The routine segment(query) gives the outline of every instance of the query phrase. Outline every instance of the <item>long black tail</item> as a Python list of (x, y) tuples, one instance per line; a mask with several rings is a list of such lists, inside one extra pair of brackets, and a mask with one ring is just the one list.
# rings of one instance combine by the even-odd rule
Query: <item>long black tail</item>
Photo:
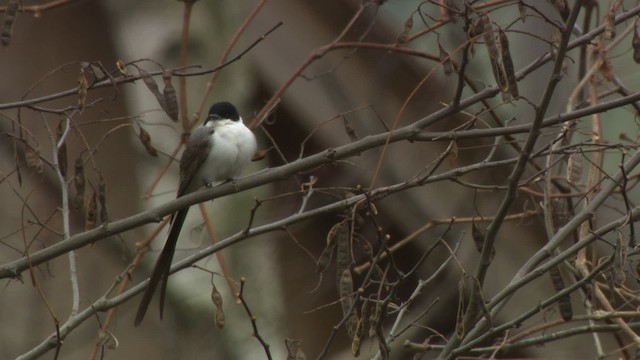
[(174, 255), (177, 242), (182, 226), (188, 212), (188, 208), (178, 211), (173, 219), (169, 235), (162, 251), (157, 261), (147, 287), (144, 293), (136, 314), (134, 325), (137, 326), (141, 323), (146, 313), (158, 284), (162, 280), (160, 299), (160, 317), (162, 320), (164, 302), (168, 278), (170, 273), (171, 262)]

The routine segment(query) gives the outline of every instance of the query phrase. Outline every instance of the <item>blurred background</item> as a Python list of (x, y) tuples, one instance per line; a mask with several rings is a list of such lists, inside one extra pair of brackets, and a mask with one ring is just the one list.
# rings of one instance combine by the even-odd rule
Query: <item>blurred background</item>
[[(425, 32), (442, 17), (441, 3), (463, 10), (462, 1), (397, 1), (364, 2), (352, 0), (301, 1), (271, 0), (265, 2), (240, 37), (230, 56), (238, 54), (280, 22), (284, 23), (234, 63), (221, 70), (209, 94), (205, 89), (211, 75), (186, 77), (187, 113), (191, 118), (206, 94), (204, 112), (216, 101), (228, 100), (236, 104), (248, 125), (271, 98), (319, 48), (336, 41), (393, 44), (433, 56), (429, 58), (381, 49), (347, 47), (320, 55), (287, 88), (268, 118), (254, 130), (265, 157), (252, 163), (246, 174), (283, 164), (387, 130), (398, 119), (397, 127), (408, 125), (446, 106), (454, 96), (458, 77), (444, 72), (437, 59), (445, 52), (460, 60), (460, 47), (467, 39), (462, 20)], [(159, 321), (156, 298), (140, 328), (132, 326), (139, 295), (119, 307), (108, 330), (119, 342), (117, 349), (96, 348), (104, 312), (83, 323), (63, 342), (58, 359), (85, 359), (91, 356), (166, 359), (266, 359), (243, 307), (233, 298), (241, 276), (246, 279), (243, 294), (275, 359), (287, 358), (285, 339), (299, 339), (308, 358), (315, 358), (325, 347), (333, 327), (343, 319), (334, 264), (318, 274), (316, 262), (325, 247), (329, 231), (347, 215), (327, 213), (280, 231), (254, 237), (222, 251), (234, 289), (229, 287), (215, 256), (171, 277), (163, 321)], [(0, 49), (0, 104), (57, 93), (77, 86), (82, 62), (92, 62), (114, 72), (118, 61), (135, 64), (148, 72), (178, 68), (186, 5), (178, 1), (79, 1), (45, 2), (24, 0), (22, 6), (54, 4), (50, 10), (17, 13), (10, 44)], [(171, 121), (142, 81), (90, 91), (84, 111), (74, 117), (75, 126), (66, 145), (70, 175), (77, 158), (86, 160), (87, 189), (96, 190), (104, 178), (109, 221), (117, 220), (174, 200), (178, 174), (179, 147), (183, 132), (182, 124)], [(466, 272), (474, 272), (478, 258), (469, 223), (447, 229), (443, 224), (418, 231), (431, 221), (493, 215), (502, 197), (500, 191), (478, 191), (448, 180), (406, 190), (376, 202), (376, 224), (363, 225), (358, 234), (376, 249), (381, 232), (393, 243), (417, 232), (415, 239), (394, 253), (394, 267), (407, 274), (440, 238), (458, 249), (456, 258), (423, 290), (413, 306), (427, 311), (410, 314), (416, 323), (401, 336), (419, 342), (434, 334), (453, 335), (460, 300), (469, 291)], [(42, 172), (24, 163), (31, 149), (15, 140), (17, 131), (50, 162), (52, 158), (51, 134), (62, 118), (61, 109), (78, 104), (75, 95), (35, 105), (2, 110), (0, 165), (0, 264), (60, 241), (60, 187), (46, 161)], [(381, 147), (282, 180), (205, 204), (219, 240), (245, 229), (256, 198), (264, 202), (255, 213), (254, 225), (265, 224), (295, 214), (303, 205), (308, 209), (328, 204), (359, 187), (369, 187), (381, 155)], [(20, 279), (4, 280), (0, 297), (0, 358), (14, 358), (39, 344), (56, 329), (46, 304), (62, 323), (69, 317), (71, 298), (68, 258), (63, 255), (33, 270), (47, 304), (25, 271)], [(187, 64), (210, 68), (218, 64), (230, 40), (260, 2), (199, 0), (193, 6), (189, 19)], [(133, 261), (137, 245), (159, 227), (152, 223), (77, 250), (81, 310), (98, 300)], [(502, 288), (533, 252), (546, 242), (546, 235), (537, 215), (505, 223), (498, 237), (499, 246), (484, 289), (489, 296)], [(516, 71), (548, 52), (552, 26), (535, 15), (522, 22), (515, 1), (497, 1), (486, 6), (494, 22), (509, 28), (510, 49)], [(374, 186), (381, 187), (401, 183), (429, 169), (449, 145), (448, 141), (393, 143), (387, 150)], [(517, 352), (511, 356), (578, 357), (592, 353), (590, 334)], [(194, 206), (185, 225), (174, 262), (211, 244), (199, 207)], [(481, 161), (492, 150), (493, 138), (456, 141), (456, 153), (441, 164), (438, 173)], [(496, 322), (511, 318), (554, 293), (549, 277), (542, 277), (515, 295)], [(451, 254), (441, 245), (397, 288), (392, 302), (399, 305), (411, 295), (419, 280), (429, 278)], [(472, 107), (428, 128), (431, 132), (470, 126), (481, 128), (496, 126), (483, 106)], [(494, 84), (485, 46), (476, 45), (466, 72), (480, 90)], [(531, 123), (533, 109), (525, 100), (503, 104), (495, 97), (495, 113), (510, 125)], [(548, 115), (564, 112), (567, 97), (576, 86), (575, 51), (569, 54), (567, 76), (559, 85)], [(518, 83), (521, 97), (537, 101), (551, 70), (549, 63)], [(133, 285), (147, 278), (167, 235), (163, 228), (131, 278)], [(624, 109), (607, 113), (606, 136), (616, 138), (633, 124), (634, 113)], [(465, 176), (466, 183), (504, 185), (511, 168), (499, 167)], [(629, 39), (612, 63), (631, 89), (638, 78), (629, 57)], [(329, 348), (327, 359), (352, 359), (352, 341), (342, 326)], [(225, 328), (216, 328), (211, 295), (213, 282), (224, 300)], [(87, 214), (77, 209), (71, 213), (71, 234), (84, 231)], [(364, 338), (360, 358), (370, 358), (379, 350), (375, 338)], [(139, 140), (139, 127), (147, 131), (158, 156), (151, 157)], [(534, 209), (536, 200), (523, 194), (512, 208), (517, 212)], [(412, 355), (397, 340), (391, 347), (392, 359), (409, 359)], [(548, 2), (538, 2), (539, 12), (556, 22), (561, 18)], [(496, 156), (507, 159), (517, 154), (512, 147), (501, 146)], [(366, 250), (353, 248), (354, 265), (367, 259)], [(316, 192), (306, 199), (303, 192), (311, 181)], [(86, 144), (98, 145), (89, 163)], [(543, 316), (559, 318), (557, 310), (551, 307)], [(404, 44), (403, 30), (413, 37)], [(134, 66), (127, 66), (128, 73), (138, 75)], [(173, 86), (178, 89), (179, 77), (173, 77)], [(466, 87), (462, 98), (474, 92)], [(544, 133), (550, 142), (555, 132)], [(543, 321), (542, 315), (527, 325)]]

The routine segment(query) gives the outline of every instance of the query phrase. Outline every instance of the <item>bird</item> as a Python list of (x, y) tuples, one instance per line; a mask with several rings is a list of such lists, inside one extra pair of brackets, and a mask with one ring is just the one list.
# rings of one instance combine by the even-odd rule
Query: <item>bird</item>
[[(231, 180), (240, 174), (245, 167), (249, 164), (257, 149), (256, 139), (252, 131), (244, 125), (243, 121), (234, 105), (226, 100), (212, 105), (204, 122), (192, 132), (180, 160), (180, 171), (179, 184), (176, 198), (180, 197), (198, 190), (203, 186), (215, 186)], [(152, 298), (159, 283), (162, 282), (160, 293), (160, 319), (162, 319), (165, 294), (172, 260), (181, 229), (189, 209), (179, 209), (172, 217), (169, 234), (160, 255), (157, 260), (147, 287), (140, 302), (136, 315), (134, 325), (138, 326), (143, 320)]]

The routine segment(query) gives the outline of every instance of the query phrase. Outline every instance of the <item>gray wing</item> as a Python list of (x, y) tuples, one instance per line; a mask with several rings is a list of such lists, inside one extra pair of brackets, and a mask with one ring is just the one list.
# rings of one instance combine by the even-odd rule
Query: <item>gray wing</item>
[(192, 134), (182, 155), (180, 162), (180, 182), (177, 195), (179, 197), (185, 194), (198, 170), (206, 159), (213, 145), (211, 141), (214, 130), (213, 128), (203, 126), (197, 128)]

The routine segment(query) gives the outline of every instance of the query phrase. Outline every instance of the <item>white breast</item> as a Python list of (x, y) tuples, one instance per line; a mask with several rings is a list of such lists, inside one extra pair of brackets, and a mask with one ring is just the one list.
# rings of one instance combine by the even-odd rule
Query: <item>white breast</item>
[(198, 176), (205, 183), (216, 185), (239, 175), (249, 163), (256, 151), (257, 147), (256, 140), (254, 134), (240, 121), (223, 120), (214, 122), (214, 132), (212, 135), (212, 147), (207, 158), (198, 171)]

